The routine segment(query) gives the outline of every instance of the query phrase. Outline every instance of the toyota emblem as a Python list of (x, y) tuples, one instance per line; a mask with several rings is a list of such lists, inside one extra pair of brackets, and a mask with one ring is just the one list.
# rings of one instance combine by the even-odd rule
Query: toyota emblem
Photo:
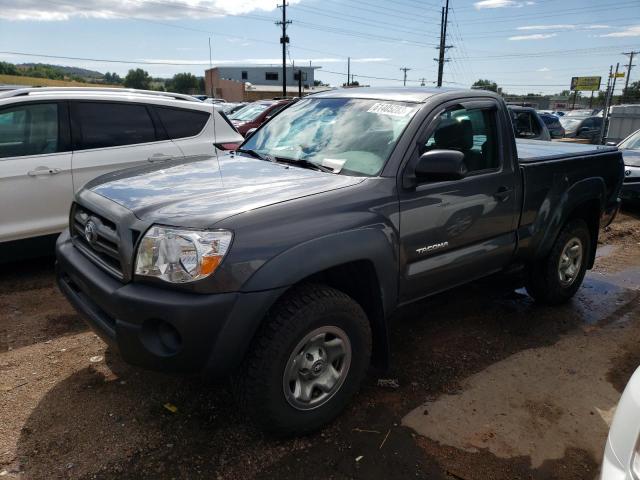
[(84, 230), (84, 234), (86, 241), (90, 244), (94, 244), (97, 239), (98, 231), (97, 226), (91, 219), (85, 225)]
[(625, 170), (625, 176), (627, 176), (627, 177), (631, 175), (631, 170)]

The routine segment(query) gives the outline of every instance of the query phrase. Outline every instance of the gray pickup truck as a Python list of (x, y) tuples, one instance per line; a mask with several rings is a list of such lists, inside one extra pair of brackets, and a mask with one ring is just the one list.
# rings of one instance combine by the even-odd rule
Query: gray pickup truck
[(383, 368), (388, 362), (388, 318), (400, 306), (497, 272), (520, 272), (530, 294), (538, 301), (556, 305), (573, 297), (594, 261), (599, 229), (611, 221), (618, 208), (624, 168), (621, 153), (615, 148), (525, 141), (516, 143), (508, 110), (499, 95), (475, 90), (358, 88), (331, 91), (306, 97), (289, 106), (255, 132), (235, 153), (131, 169), (99, 177), (79, 191), (71, 208), (69, 229), (57, 241), (57, 278), (60, 289), (100, 336), (133, 365), (164, 371), (196, 372), (215, 377), (231, 375), (237, 383), (238, 402), (259, 425), (280, 435), (306, 433), (323, 426), (341, 412), (357, 390), (371, 364)]

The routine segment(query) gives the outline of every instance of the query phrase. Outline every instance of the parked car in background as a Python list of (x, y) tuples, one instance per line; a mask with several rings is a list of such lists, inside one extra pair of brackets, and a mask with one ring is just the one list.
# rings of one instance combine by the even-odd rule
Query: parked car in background
[[(169, 161), (195, 155), (213, 155), (218, 150), (237, 145), (242, 139), (229, 122), (224, 120), (211, 106), (186, 95), (136, 90), (100, 88), (54, 88), (21, 89), (0, 93), (0, 205), (3, 205), (0, 224), (0, 247), (3, 253), (10, 251), (10, 243), (25, 239), (58, 234), (68, 223), (68, 209), (75, 191), (97, 176), (128, 167)], [(217, 123), (213, 129), (213, 117)]]
[[(58, 287), (98, 334), (127, 362), (150, 369), (220, 376), (234, 374), (238, 404), (261, 426), (282, 436), (314, 432), (341, 413), (358, 389), (371, 364), (384, 368), (389, 363), (389, 322), (397, 308), (503, 270), (521, 272), (530, 295), (546, 305), (566, 302), (578, 291), (587, 270), (593, 267), (600, 229), (611, 222), (619, 206), (618, 196), (623, 176), (622, 154), (616, 148), (516, 140), (506, 106), (500, 95), (480, 90), (449, 90), (422, 88), (353, 88), (318, 93), (299, 100), (266, 123), (233, 153), (167, 167), (130, 169), (94, 180), (77, 193), (69, 215), (73, 222), (56, 244)], [(85, 234), (96, 225), (104, 225), (95, 239)], [(111, 239), (113, 248), (104, 248), (102, 239)]]
[(565, 116), (570, 117), (587, 117), (594, 116), (601, 110), (597, 109), (574, 109), (576, 110), (571, 110), (567, 112), (566, 112)]
[(291, 104), (294, 100), (288, 99), (283, 100), (265, 100), (253, 102), (238, 110), (229, 116), (230, 120), (242, 135), (246, 135), (248, 131), (259, 127), (273, 116), (286, 107)]
[(605, 448), (603, 461), (601, 469), (600, 480), (635, 480), (640, 479), (640, 367), (635, 372), (629, 381), (618, 403), (610, 429)]
[(249, 103), (245, 102), (226, 102), (214, 104), (216, 108), (223, 112), (228, 116), (245, 107)]
[(565, 130), (565, 137), (570, 138), (588, 139), (591, 143), (595, 143), (599, 138), (601, 132), (603, 117), (601, 116), (594, 116), (582, 117), (566, 115), (560, 119), (560, 123)]
[(640, 129), (622, 141), (617, 147), (622, 151), (625, 165), (625, 176), (621, 196), (625, 200), (640, 200)]
[(510, 105), (508, 108), (511, 118), (516, 138), (520, 138), (524, 139), (550, 141), (551, 135), (544, 122), (533, 107), (525, 107)]
[(539, 115), (542, 120), (545, 124), (552, 138), (563, 138), (565, 134), (565, 131), (560, 122), (559, 117), (552, 114), (543, 113), (539, 114)]

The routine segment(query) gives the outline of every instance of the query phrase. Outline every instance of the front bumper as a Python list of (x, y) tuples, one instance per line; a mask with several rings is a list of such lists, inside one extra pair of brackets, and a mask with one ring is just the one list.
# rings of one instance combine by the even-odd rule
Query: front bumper
[(285, 288), (252, 293), (197, 294), (173, 291), (169, 289), (135, 283), (121, 283), (93, 263), (74, 246), (67, 231), (62, 233), (56, 245), (57, 266), (56, 275), (59, 288), (70, 302), (83, 316), (93, 330), (110, 345), (117, 349), (126, 363), (154, 370), (189, 373), (201, 372), (215, 377), (227, 375), (239, 366), (262, 319), (275, 300), (284, 292)]
[(621, 198), (624, 200), (640, 200), (640, 181), (638, 182), (624, 182), (621, 191)]

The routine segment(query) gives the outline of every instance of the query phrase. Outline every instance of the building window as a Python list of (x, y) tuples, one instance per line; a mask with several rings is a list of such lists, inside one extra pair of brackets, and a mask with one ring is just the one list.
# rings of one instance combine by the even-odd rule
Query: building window
[(247, 80), (248, 78), (248, 73), (247, 71), (243, 71), (242, 70), (241, 75), (242, 80)]
[[(297, 72), (294, 72), (294, 79), (295, 81), (299, 81), (299, 71), (295, 71)], [(302, 79), (303, 81), (307, 81), (307, 74), (306, 72), (302, 72)]]
[(265, 80), (272, 81), (277, 81), (279, 78), (279, 76), (277, 72), (266, 72), (265, 75)]

